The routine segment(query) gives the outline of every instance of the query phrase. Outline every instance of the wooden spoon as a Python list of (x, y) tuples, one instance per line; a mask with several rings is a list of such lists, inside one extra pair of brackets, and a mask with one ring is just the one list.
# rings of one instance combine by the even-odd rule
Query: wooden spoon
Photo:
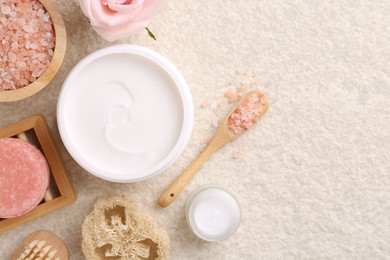
[(218, 127), (214, 136), (204, 150), (200, 154), (187, 168), (182, 174), (178, 176), (168, 189), (162, 194), (158, 201), (158, 203), (161, 207), (165, 207), (172, 203), (184, 188), (190, 180), (200, 168), (205, 161), (216, 151), (226, 144), (235, 139), (243, 133), (247, 131), (247, 129), (243, 132), (233, 132), (229, 127), (229, 119), (233, 113), (238, 111), (249, 102), (251, 97), (252, 98), (256, 95), (260, 96), (261, 107), (261, 111), (253, 118), (252, 123), (256, 122), (261, 116), (265, 114), (268, 109), (268, 102), (265, 96), (262, 92), (256, 91), (252, 91), (245, 95), (227, 114), (223, 121), (221, 122), (219, 127)]
[(10, 258), (10, 260), (23, 260), (27, 259), (48, 260), (68, 260), (69, 258), (68, 250), (66, 246), (63, 241), (51, 232), (42, 230), (33, 233), (27, 237)]

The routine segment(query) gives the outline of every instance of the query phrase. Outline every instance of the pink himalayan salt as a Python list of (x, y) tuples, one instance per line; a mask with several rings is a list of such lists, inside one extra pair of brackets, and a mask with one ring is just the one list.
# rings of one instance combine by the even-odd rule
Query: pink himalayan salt
[[(237, 101), (242, 96), (243, 92), (246, 92), (247, 87), (242, 83), (241, 83), (234, 89), (227, 89), (229, 90), (225, 91), (224, 95), (227, 99), (229, 104), (230, 103), (233, 103)], [(231, 83), (230, 82), (228, 86), (230, 86), (233, 84)]]
[(223, 110), (225, 110), (228, 106), (228, 102), (225, 100), (221, 100), (219, 103), (219, 108)]
[(233, 103), (242, 97), (242, 95), (246, 93), (248, 88), (252, 89), (257, 87), (258, 83), (259, 83), (256, 72), (250, 72), (242, 71), (244, 72), (236, 71), (237, 76), (238, 74), (238, 79), (233, 81), (228, 82), (224, 85), (229, 88), (229, 89), (225, 91), (225, 96), (227, 99), (229, 103)]
[(268, 102), (264, 94), (260, 92), (255, 92), (249, 96), (244, 102), (239, 105), (236, 109), (230, 116), (227, 123), (229, 129), (237, 135), (241, 135), (250, 128), (256, 122), (257, 122), (260, 117), (268, 106)]
[(237, 91), (235, 91), (230, 89), (226, 91), (224, 95), (227, 99), (228, 97), (228, 102), (230, 103), (234, 103), (237, 99)]
[(243, 150), (242, 150), (238, 148), (237, 148), (233, 150), (233, 154), (232, 154), (234, 159), (241, 159), (239, 158), (243, 157), (244, 153)]
[(208, 100), (203, 100), (201, 103), (201, 108), (205, 108), (209, 107), (210, 103)]
[(53, 25), (50, 16), (46, 11), (41, 3), (36, 0), (0, 0), (0, 35), (2, 46), (0, 46), (0, 80), (0, 91), (17, 89), (25, 86), (36, 80), (46, 69), (50, 63), (54, 53), (55, 41)]

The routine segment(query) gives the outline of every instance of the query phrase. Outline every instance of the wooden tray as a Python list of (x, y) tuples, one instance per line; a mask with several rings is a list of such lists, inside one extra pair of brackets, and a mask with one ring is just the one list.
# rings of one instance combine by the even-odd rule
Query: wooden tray
[(76, 197), (75, 193), (69, 180), (63, 164), (53, 142), (47, 125), (43, 117), (39, 115), (37, 115), (14, 124), (0, 130), (0, 138), (9, 138), (7, 137), (19, 138), (29, 142), (37, 147), (45, 156), (50, 169), (50, 183), (48, 191), (46, 192), (44, 200), (35, 208), (26, 214), (16, 218), (0, 219), (0, 233), (43, 215), (70, 204), (75, 201)]

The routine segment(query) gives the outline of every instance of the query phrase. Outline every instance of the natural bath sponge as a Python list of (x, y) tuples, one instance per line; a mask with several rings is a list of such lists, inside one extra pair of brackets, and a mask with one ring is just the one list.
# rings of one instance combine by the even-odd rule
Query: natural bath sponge
[(99, 198), (95, 204), (92, 212), (86, 218), (82, 226), (82, 246), (83, 252), (87, 259), (113, 259), (117, 260), (130, 259), (168, 259), (169, 239), (166, 232), (157, 226), (154, 220), (147, 215), (139, 211), (136, 204), (128, 197), (122, 196), (111, 196), (107, 197)]

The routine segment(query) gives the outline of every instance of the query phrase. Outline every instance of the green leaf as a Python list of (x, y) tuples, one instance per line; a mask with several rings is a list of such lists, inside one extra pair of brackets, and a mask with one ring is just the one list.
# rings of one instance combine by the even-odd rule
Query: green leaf
[(154, 34), (146, 27), (145, 28), (147, 31), (148, 35), (156, 41), (157, 41), (157, 40)]

